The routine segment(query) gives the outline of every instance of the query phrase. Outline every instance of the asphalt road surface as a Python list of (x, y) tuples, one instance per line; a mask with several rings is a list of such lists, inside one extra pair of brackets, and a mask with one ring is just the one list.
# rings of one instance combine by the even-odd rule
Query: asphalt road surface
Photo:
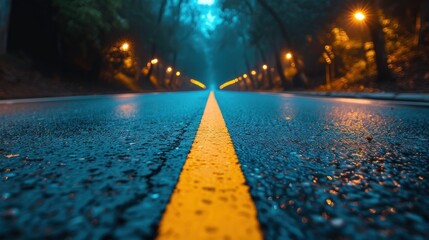
[[(257, 212), (257, 218), (264, 239), (368, 239), (383, 238), (406, 239), (429, 239), (429, 108), (402, 105), (393, 102), (327, 98), (311, 98), (282, 94), (215, 92), (216, 97)], [(159, 225), (182, 171), (199, 128), (209, 94), (202, 92), (60, 98), (44, 101), (0, 102), (0, 239), (111, 239), (149, 239), (157, 237)], [(206, 229), (209, 234), (217, 229)]]

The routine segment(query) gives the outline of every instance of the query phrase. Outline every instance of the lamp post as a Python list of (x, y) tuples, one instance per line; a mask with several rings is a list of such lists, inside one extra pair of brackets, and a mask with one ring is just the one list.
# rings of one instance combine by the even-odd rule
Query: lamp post
[(331, 83), (334, 78), (335, 78), (335, 73), (334, 60), (335, 56), (332, 49), (332, 46), (328, 45), (326, 45), (324, 49), (324, 51), (323, 55), (326, 65), (326, 85), (327, 89), (331, 89)]
[[(370, 73), (370, 69), (369, 62), (367, 58), (367, 50), (365, 47), (365, 41), (361, 35), (360, 41), (362, 45), (362, 48), (364, 60), (366, 65), (365, 67), (366, 73), (366, 77), (369, 77)], [(366, 13), (362, 10), (357, 10), (353, 13), (353, 17), (356, 22), (361, 23), (365, 23), (367, 18)]]
[(286, 59), (289, 66), (290, 67), (295, 67), (295, 61), (294, 56), (292, 52), (287, 52), (285, 55), (285, 59)]
[(121, 45), (120, 50), (125, 52), (129, 50), (130, 46), (129, 43), (125, 42)]
[(173, 85), (173, 78), (172, 76), (173, 68), (170, 66), (169, 65), (166, 69), (164, 78), (164, 82), (165, 82), (167, 86)]

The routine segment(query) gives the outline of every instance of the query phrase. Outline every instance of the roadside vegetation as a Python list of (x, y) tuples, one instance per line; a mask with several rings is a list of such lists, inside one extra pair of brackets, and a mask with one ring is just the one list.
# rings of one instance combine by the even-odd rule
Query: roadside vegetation
[[(221, 0), (225, 25), (232, 29), (236, 29), (225, 34), (224, 41), (229, 41), (233, 38), (246, 46), (242, 56), (247, 68), (245, 72), (230, 81), (239, 83), (228, 85), (233, 89), (277, 89), (281, 90), (310, 89), (325, 91), (429, 91), (429, 0), (404, 1), (374, 0), (369, 1), (333, 0), (322, 1), (302, 0)], [(233, 37), (230, 32), (235, 32)]]
[[(200, 31), (195, 31), (199, 12), (189, 0), (172, 1), (168, 0), (126, 0), (122, 1), (110, 0), (0, 0), (0, 24), (2, 37), (0, 41), (0, 96), (42, 96), (73, 92), (77, 94), (88, 92), (113, 92), (132, 91), (136, 92), (160, 90), (192, 90), (201, 88), (190, 82), (192, 76), (187, 76), (190, 66), (204, 64), (204, 56), (198, 53), (199, 46), (188, 40), (200, 38)], [(49, 84), (46, 88), (46, 82), (57, 82), (56, 86)]]
[(216, 82), (222, 89), (251, 91), (256, 90), (281, 91), (290, 90), (343, 91), (400, 91), (429, 92), (429, 0), (398, 1), (382, 0), (328, 0), (324, 1), (306, 0), (218, 0), (211, 6), (197, 4), (197, 0), (21, 0), (0, 0), (0, 98), (120, 92), (173, 91), (202, 89), (200, 82)]

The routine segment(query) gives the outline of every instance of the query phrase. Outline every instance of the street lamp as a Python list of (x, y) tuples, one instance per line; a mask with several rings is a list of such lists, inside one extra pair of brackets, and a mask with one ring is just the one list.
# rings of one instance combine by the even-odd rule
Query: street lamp
[(366, 15), (361, 11), (357, 11), (354, 13), (354, 17), (357, 21), (361, 22), (365, 20), (366, 19)]
[(178, 78), (181, 74), (181, 72), (179, 71), (178, 72), (177, 70), (176, 75)]
[[(358, 9), (355, 11), (354, 12), (352, 16), (355, 21), (359, 23), (364, 23), (365, 25), (365, 19), (366, 21), (368, 11), (364, 9), (360, 8), (362, 9)], [(366, 65), (366, 74), (369, 75), (369, 62), (367, 56), (367, 50), (365, 47), (365, 41), (362, 35), (360, 41), (362, 45), (362, 50), (364, 54), (364, 58)]]
[(335, 56), (333, 52), (332, 46), (328, 45), (325, 45), (325, 50), (323, 54), (326, 64), (326, 86), (329, 90), (331, 87), (331, 82), (334, 78), (335, 80), (335, 73), (334, 60)]
[(263, 70), (267, 70), (268, 68), (269, 67), (265, 64), (262, 66)]
[(244, 78), (246, 79), (248, 76), (247, 74), (244, 74), (243, 77)]
[(151, 62), (152, 66), (153, 65), (157, 64), (159, 60), (155, 58), (156, 59), (152, 59)]
[(289, 53), (286, 53), (285, 57), (287, 60), (291, 60), (293, 56), (291, 52), (287, 52)]
[(172, 67), (168, 67), (166, 71), (168, 72), (166, 73), (171, 73), (173, 71)]
[(129, 43), (126, 42), (122, 44), (120, 48), (122, 51), (128, 51), (130, 46), (129, 47)]

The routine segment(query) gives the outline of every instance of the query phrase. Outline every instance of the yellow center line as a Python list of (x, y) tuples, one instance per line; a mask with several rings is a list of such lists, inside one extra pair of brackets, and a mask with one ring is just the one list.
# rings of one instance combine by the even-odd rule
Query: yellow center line
[(161, 221), (158, 234), (158, 239), (250, 239), (262, 239), (262, 235), (258, 221), (256, 209), (251, 197), (243, 175), (229, 134), (220, 109), (218, 105), (213, 92), (211, 92), (195, 139), (173, 194)]

